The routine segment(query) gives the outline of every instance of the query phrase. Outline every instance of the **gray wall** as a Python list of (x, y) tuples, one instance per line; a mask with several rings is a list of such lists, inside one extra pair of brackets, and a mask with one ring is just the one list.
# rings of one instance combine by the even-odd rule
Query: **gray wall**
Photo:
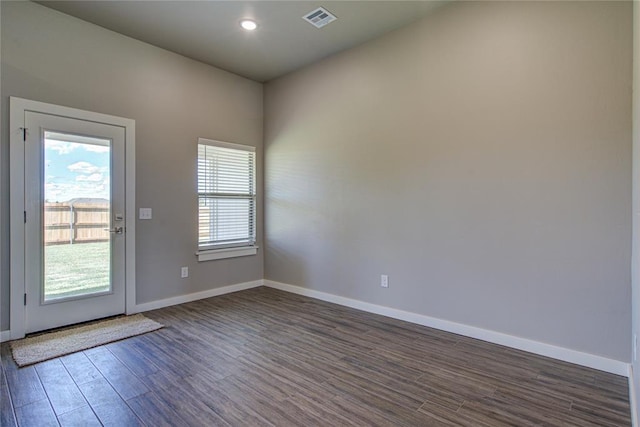
[[(194, 253), (197, 249), (197, 222), (196, 173), (197, 137), (203, 137), (256, 146), (258, 154), (258, 177), (262, 177), (262, 85), (123, 36), (33, 3), (23, 2), (2, 2), (2, 71), (1, 75), (2, 129), (1, 139), (2, 179), (2, 225), (2, 275), (1, 279), (2, 307), (1, 330), (9, 328), (8, 235), (8, 96), (15, 96), (135, 119), (136, 127), (137, 207), (153, 207), (153, 221), (137, 221), (137, 303), (143, 303), (160, 299), (263, 278), (263, 258), (261, 252), (256, 256), (197, 263)], [(180, 279), (180, 266), (190, 266), (190, 278)], [(262, 222), (259, 214), (257, 243), (262, 246)], [(257, 188), (263, 189), (260, 179)]]
[[(631, 2), (471, 2), (448, 5), (418, 23), (267, 84), (265, 91), (265, 227), (266, 231), (265, 278), (509, 334), (622, 361), (630, 361), (631, 131), (632, 19)], [(380, 274), (389, 274), (390, 288), (380, 288)]]
[[(633, 147), (633, 234), (632, 271), (632, 318), (632, 326), (633, 334), (631, 338), (633, 343), (640, 332), (640, 193), (640, 78), (640, 3), (634, 1), (633, 14), (633, 50), (634, 54), (633, 63)], [(632, 357), (632, 364), (634, 373), (632, 386), (635, 390), (635, 396), (639, 396), (640, 390), (640, 362)], [(640, 402), (636, 401), (636, 411), (640, 413)]]
[[(458, 3), (447, 7), (419, 23), (268, 84), (266, 106), (268, 248), (264, 274), (266, 278), (476, 326), (625, 361), (630, 360), (631, 110), (631, 4), (625, 3)], [(1, 2), (1, 187), (0, 330), (8, 329), (8, 96), (16, 96), (133, 118), (137, 125), (137, 207), (153, 207), (154, 220), (137, 222), (138, 303), (263, 278), (262, 255), (198, 264), (193, 255), (196, 240), (195, 147), (198, 136), (254, 145), (262, 157), (262, 89), (261, 85), (30, 3)], [(379, 288), (379, 274), (390, 274), (390, 289)], [(179, 266), (190, 265), (191, 278), (179, 279)]]

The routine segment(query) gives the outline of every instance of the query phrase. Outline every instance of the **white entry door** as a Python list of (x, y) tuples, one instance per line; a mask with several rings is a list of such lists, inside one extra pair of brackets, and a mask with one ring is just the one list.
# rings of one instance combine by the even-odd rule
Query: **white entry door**
[(25, 305), (25, 333), (33, 332), (124, 313), (125, 309), (125, 127), (37, 112), (25, 111), (24, 171), (25, 233), (24, 251)]

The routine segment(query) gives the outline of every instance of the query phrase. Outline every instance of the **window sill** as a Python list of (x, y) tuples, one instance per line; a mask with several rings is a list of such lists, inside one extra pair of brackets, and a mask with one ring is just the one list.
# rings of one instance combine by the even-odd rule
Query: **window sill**
[(242, 247), (230, 248), (218, 249), (199, 251), (195, 253), (198, 258), (198, 262), (215, 260), (229, 258), (246, 256), (255, 255), (257, 252), (258, 246), (249, 246), (247, 247)]

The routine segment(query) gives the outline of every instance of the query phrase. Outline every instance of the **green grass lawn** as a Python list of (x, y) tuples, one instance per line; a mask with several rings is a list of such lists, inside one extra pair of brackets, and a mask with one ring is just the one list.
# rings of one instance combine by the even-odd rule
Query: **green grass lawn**
[(110, 287), (110, 242), (100, 242), (96, 243), (82, 243), (46, 246), (44, 251), (45, 259), (45, 300), (55, 298), (75, 296), (84, 294), (108, 291)]

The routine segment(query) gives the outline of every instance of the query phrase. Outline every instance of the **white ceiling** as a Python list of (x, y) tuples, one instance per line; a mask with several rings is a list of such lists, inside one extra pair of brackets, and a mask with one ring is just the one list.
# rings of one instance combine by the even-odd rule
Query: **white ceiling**
[[(260, 82), (268, 81), (333, 54), (365, 42), (421, 18), (442, 4), (442, 1), (268, 1), (111, 1), (82, 0), (78, 1), (42, 1), (38, 3), (131, 37), (203, 62)], [(318, 30), (301, 18), (321, 5), (339, 18), (335, 21)], [(240, 29), (239, 20), (249, 17), (257, 21), (259, 28), (251, 33)]]

